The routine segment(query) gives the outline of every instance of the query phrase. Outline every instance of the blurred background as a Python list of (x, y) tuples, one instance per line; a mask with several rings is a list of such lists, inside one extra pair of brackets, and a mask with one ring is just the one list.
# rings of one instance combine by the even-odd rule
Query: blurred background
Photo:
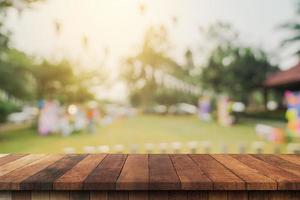
[(163, 1), (155, 0), (106, 1), (102, 0), (0, 0), (0, 153), (195, 153), (300, 153), (300, 0), (200, 0), (167, 0)]

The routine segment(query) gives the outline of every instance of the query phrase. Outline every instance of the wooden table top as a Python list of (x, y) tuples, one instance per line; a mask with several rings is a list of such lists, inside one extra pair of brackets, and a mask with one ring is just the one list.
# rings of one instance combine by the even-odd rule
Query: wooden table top
[(59, 154), (44, 155), (38, 154), (0, 154), (0, 190), (300, 190), (300, 155), (256, 155), (206, 154), (188, 155), (184, 154), (170, 155), (164, 154), (160, 155), (156, 154), (133, 154), (129, 155), (123, 154), (69, 154), (65, 155)]

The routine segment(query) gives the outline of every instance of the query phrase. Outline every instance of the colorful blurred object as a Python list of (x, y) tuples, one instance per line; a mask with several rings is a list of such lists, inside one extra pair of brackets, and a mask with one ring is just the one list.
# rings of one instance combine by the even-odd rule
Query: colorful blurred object
[(285, 94), (285, 98), (287, 105), (287, 107), (286, 118), (288, 122), (287, 125), (287, 136), (289, 141), (293, 140), (297, 138), (300, 138), (300, 92), (296, 92), (286, 91)]
[(268, 141), (279, 143), (281, 143), (285, 141), (285, 134), (283, 129), (273, 127), (268, 125), (262, 124), (257, 124), (255, 128), (256, 132), (260, 137), (261, 138)]

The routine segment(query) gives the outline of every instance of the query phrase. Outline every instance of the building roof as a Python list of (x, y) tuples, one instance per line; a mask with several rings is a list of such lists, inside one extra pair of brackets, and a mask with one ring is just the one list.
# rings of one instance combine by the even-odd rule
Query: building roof
[(266, 87), (286, 87), (290, 85), (294, 85), (298, 83), (300, 88), (300, 61), (297, 65), (287, 70), (282, 71), (275, 73), (271, 75), (265, 80), (264, 85)]

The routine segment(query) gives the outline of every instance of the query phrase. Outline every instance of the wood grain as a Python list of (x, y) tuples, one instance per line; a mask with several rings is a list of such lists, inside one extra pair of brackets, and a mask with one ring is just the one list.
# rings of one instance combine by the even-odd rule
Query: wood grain
[(108, 192), (106, 191), (91, 191), (90, 194), (90, 200), (108, 200)]
[(31, 191), (13, 191), (12, 194), (12, 200), (31, 200)]
[(51, 191), (50, 194), (50, 200), (69, 200), (69, 191)]
[(300, 166), (296, 164), (290, 162), (279, 157), (272, 155), (253, 155), (254, 157), (264, 161), (272, 165), (280, 168), (290, 172), (298, 176), (300, 176)]
[(129, 200), (148, 200), (149, 198), (149, 192), (147, 191), (129, 191)]
[(86, 179), (84, 182), (84, 189), (87, 190), (112, 190), (116, 189), (116, 183), (125, 162), (127, 155), (117, 154), (113, 154), (106, 156), (102, 162), (94, 169)]
[(10, 162), (14, 161), (27, 155), (28, 154), (11, 154), (7, 155), (3, 157), (0, 158), (0, 166), (8, 164)]
[(0, 191), (0, 200), (11, 200), (12, 199), (11, 192), (12, 191)]
[(188, 196), (188, 200), (208, 200), (208, 192), (206, 191), (188, 191), (187, 196)]
[(112, 191), (108, 192), (108, 199), (111, 200), (128, 200), (129, 198), (128, 192), (126, 191), (121, 191), (115, 192)]
[(216, 190), (244, 190), (246, 189), (245, 182), (229, 170), (216, 160), (209, 155), (190, 155), (190, 156), (196, 163), (200, 168), (208, 177), (213, 183), (213, 189)]
[(121, 173), (117, 181), (117, 185), (116, 186), (118, 190), (147, 190), (148, 188), (149, 177), (148, 162), (148, 155), (129, 155), (127, 158)]
[(53, 183), (53, 188), (56, 190), (79, 190), (83, 189), (83, 182), (87, 177), (99, 164), (105, 157), (107, 155), (103, 154), (100, 154), (96, 155), (89, 155), (82, 160), (76, 165), (59, 178)]
[(286, 155), (278, 155), (278, 157), (279, 157), (295, 164), (300, 165), (300, 155), (288, 154)]
[(49, 191), (32, 191), (31, 195), (31, 199), (34, 200), (48, 200), (50, 199), (50, 195)]
[(187, 155), (170, 155), (170, 157), (172, 161), (176, 171), (181, 183), (181, 189), (186, 190), (212, 190), (213, 188), (213, 184), (211, 181), (204, 173), (194, 161)]
[(58, 178), (61, 176), (75, 165), (85, 157), (87, 156), (85, 155), (66, 155), (65, 157), (51, 165), (39, 172), (26, 179), (20, 183), (20, 189), (25, 190), (52, 190), (53, 188), (53, 182)]
[(239, 177), (244, 180), (246, 184), (247, 190), (276, 190), (277, 188), (277, 182), (270, 178), (258, 173), (258, 171), (249, 167), (245, 164), (241, 162), (229, 155), (221, 155), (215, 154), (217, 155), (210, 155), (230, 170)]
[(149, 200), (167, 200), (169, 196), (169, 195), (168, 191), (150, 191), (149, 194)]
[(177, 175), (171, 160), (169, 156), (167, 155), (149, 155), (149, 189), (154, 190), (174, 190), (179, 189), (181, 188), (180, 183), (179, 177)]
[(90, 198), (89, 192), (83, 191), (71, 191), (70, 194), (70, 200), (89, 200)]
[(279, 191), (280, 190), (299, 190), (300, 188), (300, 178), (291, 173), (279, 168), (272, 165), (254, 157), (249, 155), (231, 155), (235, 158), (244, 163), (250, 167), (258, 171), (259, 171), (259, 173), (269, 177), (270, 178), (277, 181)]
[(24, 166), (28, 164), (37, 160), (41, 159), (44, 155), (40, 154), (31, 154), (33, 155), (28, 155), (20, 158), (14, 161), (8, 163), (1, 166), (0, 171), (0, 177), (6, 174)]
[(63, 155), (50, 155), (43, 157), (43, 158), (29, 164), (11, 172), (1, 177), (0, 178), (0, 190), (10, 190), (8, 189), (15, 190), (19, 190), (20, 188), (20, 183), (27, 178), (35, 174), (41, 170), (47, 167), (63, 157)]

